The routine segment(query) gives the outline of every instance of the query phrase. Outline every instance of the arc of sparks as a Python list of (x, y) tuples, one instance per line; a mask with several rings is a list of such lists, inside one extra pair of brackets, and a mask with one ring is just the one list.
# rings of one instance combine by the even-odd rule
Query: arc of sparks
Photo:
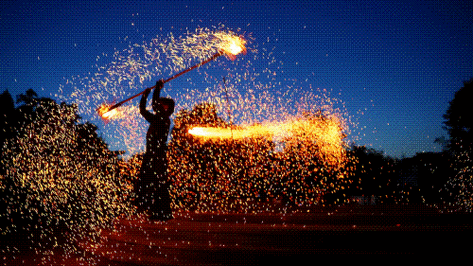
[[(223, 40), (219, 46), (218, 52), (211, 57), (207, 59), (164, 80), (164, 84), (180, 76), (214, 60), (222, 55), (226, 55), (231, 61), (235, 60), (236, 56), (241, 53), (246, 54), (246, 46), (245, 48), (246, 41), (242, 38), (238, 36), (232, 36), (226, 35), (220, 38)], [(157, 87), (155, 85), (133, 96), (128, 98), (113, 105), (101, 105), (97, 110), (100, 116), (104, 119), (109, 119), (117, 113), (115, 109), (127, 102), (141, 95), (148, 89), (154, 89)]]

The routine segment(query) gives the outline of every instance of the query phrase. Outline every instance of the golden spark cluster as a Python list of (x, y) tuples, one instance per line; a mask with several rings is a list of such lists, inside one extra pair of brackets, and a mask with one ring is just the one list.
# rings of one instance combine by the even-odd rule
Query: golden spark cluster
[[(340, 199), (333, 204), (343, 204), (343, 194), (348, 181), (345, 177), (349, 175), (350, 170), (345, 167), (348, 160), (346, 137), (343, 124), (338, 116), (323, 112), (307, 113), (283, 122), (270, 122), (248, 126), (235, 126), (218, 117), (215, 106), (206, 104), (196, 106), (192, 111), (183, 110), (177, 116), (168, 154), (171, 179), (173, 183), (172, 190), (175, 201), (175, 208), (189, 210), (226, 212), (241, 211), (245, 212), (276, 211), (269, 202), (281, 200), (295, 205), (304, 206), (329, 203), (324, 197), (329, 193), (339, 193)], [(282, 212), (284, 209), (275, 209)]]
[(453, 177), (449, 179), (443, 190), (450, 191), (450, 195), (454, 195), (455, 198), (453, 202), (454, 207), (459, 210), (463, 210), (469, 212), (473, 212), (473, 168), (472, 151), (467, 149), (463, 149), (463, 150), (456, 152), (454, 156), (455, 160), (452, 165), (456, 171), (456, 173)]

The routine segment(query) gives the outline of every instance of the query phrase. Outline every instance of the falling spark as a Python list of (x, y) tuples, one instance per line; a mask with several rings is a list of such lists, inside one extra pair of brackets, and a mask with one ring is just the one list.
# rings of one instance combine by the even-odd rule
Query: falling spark
[(17, 136), (7, 142), (0, 162), (6, 166), (5, 176), (0, 178), (0, 191), (3, 197), (11, 203), (6, 206), (6, 213), (11, 215), (11, 224), (7, 223), (0, 228), (0, 235), (11, 234), (16, 230), (37, 231), (40, 235), (35, 241), (37, 252), (46, 247), (57, 244), (56, 226), (60, 225), (67, 229), (69, 235), (64, 247), (66, 252), (74, 252), (74, 242), (85, 237), (96, 238), (100, 228), (107, 228), (117, 216), (134, 213), (130, 203), (131, 187), (128, 180), (122, 173), (125, 168), (114, 154), (108, 150), (95, 131), (95, 126), (88, 124), (78, 124), (77, 119), (76, 106), (46, 101), (38, 101), (35, 107), (36, 113), (35, 117), (19, 129)]

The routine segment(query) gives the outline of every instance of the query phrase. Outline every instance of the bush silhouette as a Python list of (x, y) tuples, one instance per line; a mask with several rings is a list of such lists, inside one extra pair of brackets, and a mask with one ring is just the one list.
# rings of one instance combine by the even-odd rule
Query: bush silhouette
[(1, 201), (7, 203), (1, 214), (2, 220), (0, 227), (3, 235), (14, 232), (29, 231), (39, 232), (41, 236), (48, 236), (59, 228), (75, 235), (94, 234), (98, 228), (110, 226), (113, 219), (121, 215), (132, 211), (129, 204), (129, 198), (131, 187), (121, 175), (118, 153), (110, 151), (105, 143), (96, 133), (97, 127), (89, 123), (82, 124), (78, 122), (77, 106), (64, 103), (58, 104), (53, 100), (46, 98), (33, 99), (17, 109), (24, 119), (17, 129), (17, 135), (5, 143), (1, 161), (4, 171), (0, 184)]

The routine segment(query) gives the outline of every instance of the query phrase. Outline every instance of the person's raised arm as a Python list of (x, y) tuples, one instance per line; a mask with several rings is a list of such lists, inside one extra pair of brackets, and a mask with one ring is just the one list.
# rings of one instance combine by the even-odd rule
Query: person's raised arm
[(140, 102), (140, 112), (143, 117), (149, 122), (151, 121), (153, 115), (147, 110), (146, 111), (146, 107), (147, 99), (150, 93), (151, 89), (152, 88), (147, 88), (143, 94), (141, 99)]
[(157, 81), (155, 87), (155, 91), (153, 95), (153, 101), (157, 101), (159, 99), (161, 90), (162, 90), (164, 86), (164, 81), (162, 79)]
[[(143, 117), (149, 122), (151, 123), (152, 120), (155, 115), (148, 111), (146, 108), (147, 99), (152, 89), (152, 87), (145, 89), (140, 102), (140, 112)], [(153, 95), (152, 104), (157, 104), (158, 99), (159, 101), (160, 92), (164, 85), (164, 83), (162, 79), (156, 83), (155, 90), (156, 90)]]

